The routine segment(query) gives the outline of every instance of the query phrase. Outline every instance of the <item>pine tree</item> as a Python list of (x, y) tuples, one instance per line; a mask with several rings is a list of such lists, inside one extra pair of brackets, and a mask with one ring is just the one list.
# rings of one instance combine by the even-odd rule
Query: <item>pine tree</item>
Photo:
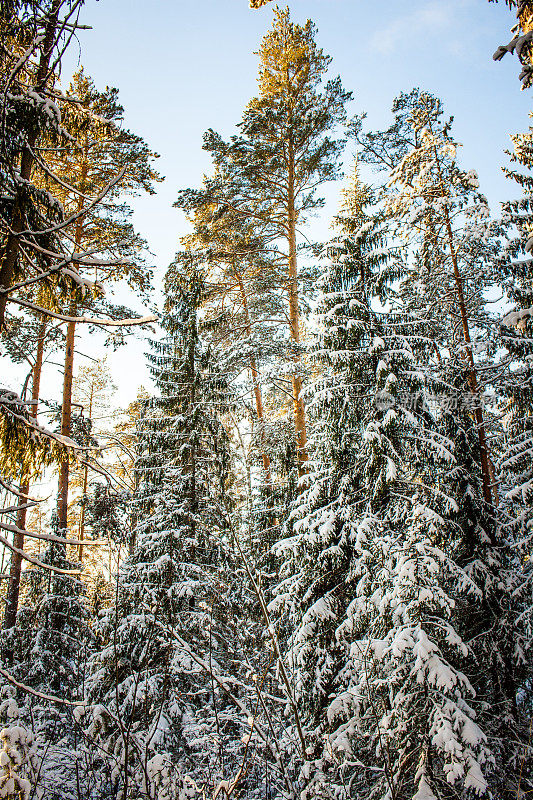
[(302, 393), (301, 337), (302, 290), (305, 284), (305, 277), (298, 267), (298, 230), (312, 210), (323, 204), (315, 195), (316, 188), (338, 175), (338, 160), (345, 141), (334, 135), (345, 119), (345, 105), (351, 96), (343, 90), (339, 78), (324, 83), (325, 75), (331, 61), (315, 43), (316, 28), (309, 19), (305, 25), (293, 24), (288, 10), (275, 9), (273, 29), (264, 37), (259, 53), (259, 95), (248, 104), (240, 124), (241, 135), (232, 137), (228, 145), (212, 130), (205, 135), (205, 145), (224, 180), (207, 181), (205, 191), (198, 193), (189, 191), (181, 194), (179, 204), (190, 209), (210, 198), (218, 204), (221, 214), (228, 208), (246, 218), (256, 219), (268, 227), (271, 240), (278, 239), (285, 243), (285, 275), (280, 287), (286, 296), (293, 410), (299, 473), (304, 474), (307, 459), (305, 410)]
[[(151, 285), (151, 271), (144, 266), (142, 254), (146, 244), (134, 230), (129, 218), (131, 210), (124, 202), (124, 197), (144, 191), (154, 194), (153, 183), (161, 178), (153, 169), (152, 163), (156, 156), (141, 138), (127, 130), (118, 127), (123, 118), (123, 109), (118, 100), (118, 90), (107, 87), (104, 92), (98, 92), (90, 79), (81, 70), (74, 75), (68, 94), (76, 101), (64, 124), (78, 145), (58, 155), (51, 183), (59, 177), (68, 182), (63, 194), (63, 206), (75, 218), (68, 231), (77, 247), (85, 251), (96, 251), (102, 256), (109, 256), (113, 261), (94, 268), (93, 283), (99, 285), (123, 280), (145, 296)], [(71, 432), (73, 371), (76, 322), (68, 322), (66, 337), (61, 430), (62, 435), (69, 436)], [(60, 528), (67, 528), (69, 476), (69, 463), (66, 459), (60, 466), (58, 493), (58, 515)], [(105, 190), (105, 202), (92, 207), (85, 201), (87, 196), (99, 195)], [(80, 306), (80, 299), (73, 295), (70, 299), (70, 316), (75, 317)]]
[[(63, 109), (63, 120), (57, 105), (50, 98), (56, 98), (53, 74), (47, 78), (39, 114), (44, 114), (44, 122), (36, 127), (35, 108), (24, 123), (29, 129), (19, 136), (13, 158), (19, 158), (31, 170), (32, 182), (25, 185), (30, 195), (24, 198), (18, 189), (21, 220), (31, 230), (24, 241), (35, 240), (21, 262), (39, 269), (47, 267), (42, 281), (30, 272), (29, 283), (18, 287), (17, 300), (39, 312), (39, 333), (35, 346), (32, 400), (36, 414), (41, 372), (44, 340), (46, 333), (48, 312), (61, 311), (61, 301), (69, 302), (74, 318), (80, 305), (91, 301), (89, 288), (95, 285), (80, 273), (88, 269), (100, 270), (100, 280), (126, 274), (130, 283), (146, 291), (150, 283), (150, 271), (142, 268), (138, 263), (119, 269), (119, 265), (139, 252), (143, 245), (127, 220), (129, 210), (116, 200), (121, 192), (134, 192), (140, 186), (151, 191), (151, 180), (159, 177), (149, 166), (152, 155), (142, 140), (127, 131), (118, 131), (115, 124), (122, 114), (115, 89), (99, 95), (90, 81), (80, 71), (75, 77), (71, 96)], [(70, 438), (75, 321), (70, 321), (67, 328), (61, 435)], [(12, 560), (8, 607), (3, 628), (10, 629), (15, 624), (20, 580), (21, 556), (15, 552)], [(58, 515), (61, 530), (66, 529), (68, 508), (68, 472), (71, 454), (63, 451), (61, 460)], [(5, 241), (6, 253), (1, 268), (16, 275), (20, 246), (8, 235)], [(25, 64), (25, 79), (21, 79), (19, 105), (36, 104), (35, 95), (31, 95), (32, 59)], [(46, 156), (34, 163), (32, 146), (23, 144), (35, 134), (45, 146)], [(107, 185), (106, 204), (88, 204), (86, 192), (99, 196)], [(70, 3), (52, 3), (48, 13), (57, 20), (60, 10)], [(113, 170), (124, 166), (125, 174), (119, 191)], [(29, 475), (23, 473), (20, 486), (22, 494), (29, 494)], [(17, 527), (23, 532), (25, 525), (26, 509), (20, 508)], [(90, 255), (96, 248), (101, 255), (110, 254), (112, 261), (94, 260)], [(24, 534), (19, 531), (16, 535), (16, 547), (23, 549)], [(36, 280), (39, 287), (37, 298), (32, 291)], [(61, 268), (54, 266), (56, 260), (61, 261)], [(84, 250), (84, 257), (79, 256), (80, 248)]]
[[(31, 371), (27, 379), (31, 381), (31, 398), (32, 404), (30, 410), (31, 416), (37, 421), (40, 392), (41, 374), (46, 348), (51, 338), (53, 344), (58, 339), (58, 331), (54, 332), (51, 336), (47, 336), (47, 319), (42, 315), (38, 320), (32, 319), (25, 324), (19, 320), (16, 327), (18, 335), (14, 335), (10, 325), (4, 327), (8, 340), (7, 349), (15, 363), (22, 360), (29, 360)], [(22, 553), (13, 552), (11, 557), (10, 572), (3, 623), (4, 630), (11, 630), (16, 623), (22, 566)], [(21, 552), (24, 547), (24, 532), (26, 524), (27, 507), (23, 504), (17, 513), (16, 524), (20, 532), (15, 533), (13, 539), (14, 546)], [(30, 491), (30, 483), (27, 472), (22, 469), (19, 487), (22, 496), (28, 496)], [(28, 341), (32, 343), (37, 339), (37, 347), (34, 358), (28, 357)]]

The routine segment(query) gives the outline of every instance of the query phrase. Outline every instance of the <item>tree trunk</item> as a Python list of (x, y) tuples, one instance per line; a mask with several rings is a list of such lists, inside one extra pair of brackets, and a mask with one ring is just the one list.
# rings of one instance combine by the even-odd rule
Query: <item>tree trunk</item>
[[(470, 390), (476, 402), (480, 395), (469, 327), (469, 318), (464, 295), (463, 282), (459, 269), (452, 228), (447, 206), (444, 206), (445, 225), (452, 264), (463, 333), (463, 337), (466, 348), (467, 374)], [(480, 450), (483, 495), (486, 502), (489, 506), (498, 505), (498, 498), (497, 489), (494, 483), (494, 477), (491, 460), (486, 438), (485, 422), (481, 405), (477, 405), (473, 411), (473, 415), (476, 425)], [(434, 153), (440, 180), (442, 197), (446, 197), (446, 191), (438, 154), (436, 147), (434, 147)]]
[[(253, 391), (255, 401), (257, 418), (262, 426), (264, 423), (264, 412), (261, 389), (259, 378), (259, 373), (255, 356), (252, 354), (249, 361), (249, 367), (252, 379)], [(242, 278), (238, 270), (233, 268), (238, 282), (245, 316), (245, 324), (248, 337), (251, 337), (251, 324), (246, 293)], [(263, 451), (262, 456), (263, 467), (268, 485), (272, 486), (271, 466), (271, 462), (267, 453)], [(262, 442), (264, 445), (264, 435), (262, 432), (261, 437)]]
[[(61, 432), (63, 436), (69, 437), (71, 432), (72, 408), (72, 391), (74, 356), (74, 347), (76, 322), (69, 322), (67, 326), (66, 346), (65, 353), (61, 424)], [(69, 460), (68, 450), (60, 466), (58, 489), (58, 528), (65, 531), (65, 539), (68, 523)], [(83, 234), (84, 217), (81, 213), (83, 209), (83, 196), (79, 194), (77, 208), (78, 217), (75, 230), (74, 241), (77, 250), (81, 246)], [(86, 136), (80, 173), (80, 193), (84, 190), (88, 172), (88, 140)], [(74, 318), (77, 314), (77, 305), (73, 299), (70, 308), (70, 315)], [(66, 546), (62, 546), (64, 553), (66, 552)]]
[[(65, 355), (61, 423), (61, 435), (69, 438), (71, 431), (72, 407), (72, 390), (74, 355), (75, 328), (76, 322), (69, 322), (67, 327), (66, 346)], [(58, 488), (58, 504), (57, 508), (58, 522), (58, 529), (65, 532), (65, 539), (68, 525), (68, 518), (69, 456), (68, 450), (60, 464)], [(76, 316), (76, 305), (72, 303), (69, 311), (72, 316)], [(67, 549), (63, 546), (63, 550)]]
[[(81, 543), (78, 549), (78, 559), (81, 565), (82, 562), (84, 547), (83, 543), (85, 523), (85, 502), (81, 505), (78, 537)], [(82, 488), (82, 496), (85, 497), (88, 485), (88, 467), (86, 464), (84, 468)]]
[[(469, 328), (469, 322), (463, 288), (463, 281), (458, 267), (458, 263), (453, 240), (453, 235), (447, 207), (445, 209), (445, 220), (454, 274), (454, 278), (458, 300), (463, 333), (463, 338), (466, 345), (466, 356), (468, 367), (468, 378), (470, 389), (476, 401), (480, 396)], [(483, 496), (488, 505), (498, 505), (498, 497), (496, 488), (493, 484), (493, 474), (486, 436), (484, 417), (481, 405), (476, 405), (473, 414), (477, 429), (480, 453), (482, 476)]]
[[(64, 538), (64, 543), (57, 542), (52, 545), (55, 563), (66, 558), (67, 544), (69, 474), (70, 458), (69, 451), (66, 450), (59, 467), (57, 514), (58, 520), (56, 534)], [(63, 387), (61, 422), (61, 435), (69, 438), (71, 431), (72, 399), (73, 364), (74, 360), (75, 322), (69, 322), (67, 327)], [(56, 599), (52, 604), (52, 610), (50, 616), (50, 624), (53, 631), (61, 632), (65, 623), (65, 613), (61, 609), (61, 601)], [(55, 574), (53, 581), (53, 586), (61, 586), (62, 579)], [(70, 306), (70, 314), (76, 317), (76, 305), (73, 301)], [(61, 595), (61, 588), (52, 588), (52, 594)]]
[[(81, 507), (80, 514), (78, 534), (78, 539), (83, 543), (85, 524), (85, 502), (83, 502)], [(85, 464), (83, 473), (82, 490), (82, 497), (85, 498), (88, 485), (88, 465)], [(88, 418), (92, 421), (93, 411), (94, 389), (94, 381), (91, 385), (90, 391), (88, 412)], [(78, 551), (78, 559), (81, 565), (83, 557), (84, 545), (80, 543)]]
[[(3, 624), (3, 629), (7, 630), (15, 627), (18, 608), (22, 562), (20, 553), (12, 552), (8, 587), (7, 591), (5, 612)], [(37, 344), (37, 348), (32, 381), (32, 399), (31, 414), (35, 419), (37, 418), (41, 376), (43, 360), (47, 321), (44, 314), (41, 318), (41, 325)], [(17, 513), (17, 527), (21, 530), (25, 530), (27, 509), (22, 507)], [(15, 533), (13, 545), (22, 551), (24, 547), (24, 533)], [(20, 486), (20, 493), (28, 496), (30, 488), (29, 477), (24, 477)]]
[[(1, 262), (0, 273), (0, 328), (4, 326), (5, 316), (5, 311), (8, 300), (8, 292), (16, 276), (17, 259), (19, 247), (19, 235), (24, 230), (26, 218), (23, 199), (24, 183), (30, 180), (34, 161), (33, 151), (39, 135), (39, 129), (36, 125), (28, 134), (28, 142), (22, 153), (20, 169), (21, 187), (16, 193), (13, 210), (11, 228)], [(59, 11), (63, 0), (53, 0), (48, 16), (43, 44), (40, 53), (40, 59), (34, 86), (38, 91), (43, 89), (46, 85), (49, 75), (50, 60), (54, 45), (58, 23)]]
[[(294, 146), (290, 141), (288, 153), (288, 218), (288, 242), (289, 246), (288, 265), (289, 279), (288, 283), (289, 303), (289, 320), (291, 337), (296, 344), (300, 344), (300, 332), (299, 315), (296, 234), (295, 191), (294, 180)], [(306, 473), (307, 451), (307, 441), (305, 407), (301, 394), (302, 390), (302, 381), (296, 370), (292, 377), (293, 408), (297, 450), (298, 472), (300, 477)], [(300, 355), (296, 353), (293, 359), (297, 366), (300, 361)]]

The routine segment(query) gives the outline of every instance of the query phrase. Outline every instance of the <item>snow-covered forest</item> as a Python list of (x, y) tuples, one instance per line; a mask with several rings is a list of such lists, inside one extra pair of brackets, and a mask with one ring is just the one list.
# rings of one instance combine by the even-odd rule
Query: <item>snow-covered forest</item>
[[(80, 64), (66, 81), (63, 66), (85, 29), (84, 0), (0, 0), (0, 336), (3, 371), (0, 388), (0, 799), (29, 800), (523, 800), (533, 795), (533, 126), (509, 132), (507, 198), (490, 208), (474, 164), (463, 163), (450, 109), (430, 90), (407, 87), (394, 101), (388, 126), (373, 130), (364, 113), (353, 114), (351, 99), (314, 23), (263, 0), (251, 0), (248, 14), (264, 14), (266, 31), (256, 55), (257, 87), (229, 136), (218, 134), (216, 114), (201, 143), (211, 166), (192, 186), (181, 186), (173, 203), (189, 224), (163, 277), (154, 269), (149, 245), (134, 224), (131, 201), (155, 194), (162, 179), (151, 143), (127, 127), (118, 89), (98, 85)], [(509, 13), (494, 60), (514, 61), (516, 79), (508, 91), (530, 93), (533, 82), (533, 0), (500, 0)], [(123, 409), (115, 401), (116, 381), (105, 353), (119, 350), (135, 336), (141, 340), (150, 377)], [(340, 200), (326, 237), (317, 222), (328, 186), (338, 186)]]

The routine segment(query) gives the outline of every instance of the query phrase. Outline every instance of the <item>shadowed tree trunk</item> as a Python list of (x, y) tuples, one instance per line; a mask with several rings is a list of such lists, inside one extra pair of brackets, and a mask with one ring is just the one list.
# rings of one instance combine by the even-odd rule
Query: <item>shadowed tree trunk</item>
[[(4, 630), (8, 630), (16, 626), (20, 588), (20, 584), (22, 565), (22, 556), (18, 553), (12, 552), (8, 587), (7, 592), (5, 614), (3, 624)], [(44, 315), (41, 319), (41, 325), (37, 345), (36, 357), (33, 369), (31, 414), (35, 419), (37, 418), (41, 376), (47, 323), (47, 319)], [(13, 545), (21, 551), (24, 547), (24, 531), (26, 526), (27, 508), (21, 508), (17, 515), (17, 527), (19, 531), (14, 534)], [(29, 495), (30, 482), (28, 477), (24, 477), (20, 486), (21, 495)], [(25, 501), (21, 497), (22, 504)]]
[[(288, 233), (289, 251), (288, 260), (289, 282), (288, 280), (290, 334), (296, 345), (300, 345), (300, 330), (296, 241), (296, 222), (294, 176), (294, 149), (291, 141), (289, 143), (288, 174)], [(300, 375), (295, 372), (292, 376), (293, 411), (296, 436), (298, 467), (298, 472), (300, 477), (306, 473), (307, 451), (307, 440), (305, 406), (301, 395), (302, 389), (302, 381)], [(293, 358), (296, 365), (300, 362), (300, 357), (297, 353)]]
[[(261, 388), (259, 380), (259, 373), (256, 357), (252, 354), (249, 360), (249, 366), (252, 379), (253, 391), (255, 401), (257, 418), (262, 426), (264, 423), (264, 411)], [(244, 311), (247, 336), (250, 337), (252, 330), (246, 293), (243, 281), (241, 276), (237, 269), (234, 269), (238, 284)], [(262, 456), (263, 467), (268, 485), (272, 486), (271, 466), (271, 462), (267, 453), (263, 449)], [(262, 433), (261, 438), (263, 446), (264, 444), (264, 434)]]

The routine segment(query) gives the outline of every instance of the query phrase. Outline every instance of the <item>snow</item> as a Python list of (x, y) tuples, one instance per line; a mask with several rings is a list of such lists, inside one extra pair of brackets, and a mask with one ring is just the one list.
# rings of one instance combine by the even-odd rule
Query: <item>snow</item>
[(416, 794), (413, 796), (412, 800), (437, 800), (437, 798), (433, 792), (427, 780), (425, 775), (422, 775), (419, 780)]

